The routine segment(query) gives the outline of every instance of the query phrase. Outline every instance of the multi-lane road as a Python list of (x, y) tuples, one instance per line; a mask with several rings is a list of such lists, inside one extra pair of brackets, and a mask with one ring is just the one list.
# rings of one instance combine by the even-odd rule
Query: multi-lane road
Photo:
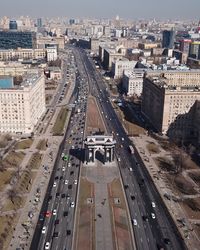
[[(109, 100), (109, 94), (100, 73), (96, 69), (92, 60), (83, 49), (70, 47), (74, 54), (78, 70), (76, 77), (76, 87), (70, 102), (77, 105), (72, 111), (69, 125), (65, 134), (64, 140), (60, 148), (58, 156), (51, 178), (38, 223), (32, 243), (31, 249), (50, 249), (71, 249), (73, 236), (75, 209), (76, 205), (77, 189), (79, 178), (79, 174), (84, 136), (85, 117), (87, 112), (86, 108), (87, 102), (87, 97), (89, 93), (96, 97), (98, 105), (103, 117), (108, 133), (113, 133), (117, 142), (116, 150), (116, 154), (122, 179), (124, 186), (134, 233), (137, 249), (172, 249), (181, 250), (186, 248), (171, 218), (142, 161), (137, 152), (132, 156), (128, 150), (128, 147), (131, 143)], [(70, 156), (67, 161), (63, 161), (61, 155), (63, 153)]]

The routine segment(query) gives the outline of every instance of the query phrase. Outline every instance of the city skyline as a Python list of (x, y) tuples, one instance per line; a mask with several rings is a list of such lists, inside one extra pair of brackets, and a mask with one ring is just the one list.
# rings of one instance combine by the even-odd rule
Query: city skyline
[[(47, 17), (66, 16), (70, 18), (84, 17), (99, 18), (112, 18), (118, 15), (123, 18), (132, 19), (144, 18), (173, 19), (196, 19), (200, 17), (198, 11), (200, 7), (200, 2), (193, 0), (189, 2), (186, 0), (176, 0), (178, 1), (169, 0), (165, 2), (157, 0), (147, 1), (149, 0), (140, 1), (136, 1), (126, 0), (122, 2), (118, 0), (114, 1), (109, 1), (104, 0), (100, 1), (90, 0), (80, 1), (82, 0), (71, 1), (61, 0), (55, 1), (51, 0), (45, 1), (41, 1), (37, 0), (33, 1), (24, 1), (26, 0), (16, 1), (11, 0), (1, 3), (0, 16), (5, 16), (14, 17), (22, 15), (26, 15), (34, 17)], [(181, 6), (181, 12), (179, 11)]]

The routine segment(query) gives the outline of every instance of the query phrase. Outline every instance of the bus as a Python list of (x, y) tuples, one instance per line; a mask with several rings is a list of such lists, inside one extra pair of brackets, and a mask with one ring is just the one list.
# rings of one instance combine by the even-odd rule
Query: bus
[(128, 147), (131, 154), (134, 154), (134, 149), (132, 145), (128, 145), (130, 146)]

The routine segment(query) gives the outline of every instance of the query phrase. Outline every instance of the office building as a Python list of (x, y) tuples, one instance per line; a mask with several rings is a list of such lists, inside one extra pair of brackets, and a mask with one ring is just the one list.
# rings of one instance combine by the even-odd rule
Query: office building
[(50, 62), (48, 61), (53, 61), (57, 60), (58, 57), (57, 52), (57, 47), (55, 46), (49, 46), (46, 48), (47, 54), (47, 61)]
[(38, 18), (37, 21), (37, 27), (40, 28), (42, 27), (42, 18)]
[(46, 108), (45, 107), (45, 84), (43, 75), (37, 75), (28, 75), (19, 86), (15, 86), (10, 88), (0, 89), (0, 133), (10, 133), (31, 134), (34, 130), (34, 128), (38, 121), (45, 112)]
[(181, 50), (184, 54), (185, 53), (189, 54), (190, 45), (192, 41), (191, 39), (184, 39), (180, 41), (180, 52)]
[(27, 48), (36, 48), (36, 34), (35, 32), (31, 32), (25, 31), (27, 32), (15, 31), (0, 31), (0, 49), (8, 49)]
[(164, 30), (163, 33), (162, 46), (163, 48), (167, 48), (172, 49), (174, 46), (175, 35), (175, 31), (171, 30)]
[[(154, 71), (148, 72), (144, 78), (143, 91), (142, 108), (142, 112), (158, 131), (167, 134), (169, 128), (180, 126), (184, 126), (185, 120), (184, 121), (185, 116), (180, 116), (188, 112), (195, 102), (196, 100), (200, 100), (200, 70), (187, 70), (185, 71), (164, 71), (159, 73)], [(177, 119), (181, 119), (179, 123), (174, 122)]]
[(16, 32), (17, 28), (17, 22), (15, 20), (11, 20), (9, 23), (9, 29), (11, 30), (15, 30)]
[(189, 57), (196, 59), (200, 59), (200, 41), (195, 41), (190, 44), (189, 53)]

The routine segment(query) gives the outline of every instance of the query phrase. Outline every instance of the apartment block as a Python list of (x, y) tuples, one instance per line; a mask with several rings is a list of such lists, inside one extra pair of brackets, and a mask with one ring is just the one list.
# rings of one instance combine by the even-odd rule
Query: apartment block
[[(196, 100), (200, 100), (200, 70), (187, 70), (185, 71), (168, 71), (158, 72), (154, 71), (146, 73), (144, 80), (143, 88), (142, 111), (146, 117), (153, 125), (157, 130), (167, 135), (169, 128), (176, 126), (183, 126), (186, 122), (187, 117), (182, 115), (187, 113), (194, 104)], [(175, 122), (177, 119), (182, 119), (179, 123)]]
[(38, 121), (44, 113), (46, 109), (45, 106), (45, 84), (44, 75), (33, 74), (32, 75), (28, 75), (24, 78), (22, 83), (18, 86), (14, 86), (10, 88), (0, 89), (0, 133), (12, 133), (29, 134), (34, 131), (34, 128)]

